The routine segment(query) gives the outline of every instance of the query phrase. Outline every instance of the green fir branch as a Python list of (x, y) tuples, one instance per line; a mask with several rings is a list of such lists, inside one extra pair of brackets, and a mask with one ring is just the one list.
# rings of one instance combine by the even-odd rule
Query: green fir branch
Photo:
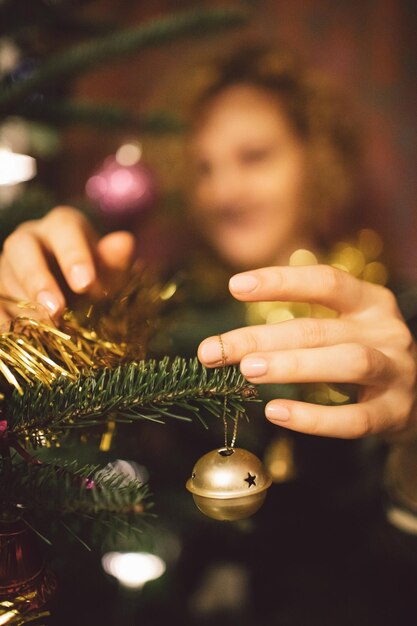
[(256, 398), (255, 388), (248, 383), (235, 367), (217, 368), (209, 370), (203, 367), (196, 358), (188, 360), (178, 357), (172, 360), (167, 357), (160, 361), (152, 360), (134, 362), (116, 367), (94, 370), (73, 383), (62, 375), (48, 388), (40, 384), (36, 386), (26, 386), (21, 396), (15, 390), (4, 407), (9, 431), (19, 438), (29, 438), (34, 446), (42, 445), (42, 437), (46, 434), (58, 433), (65, 429), (95, 426), (109, 420), (131, 422), (143, 419), (163, 420), (170, 418), (192, 420), (191, 415), (196, 415), (204, 422), (200, 414), (203, 409), (217, 417), (221, 417), (224, 409), (224, 398), (227, 398), (226, 411), (229, 416), (244, 412), (244, 401)]
[(74, 124), (87, 124), (91, 127), (104, 128), (119, 128), (127, 127), (132, 128), (142, 133), (162, 134), (167, 133), (176, 133), (184, 131), (185, 123), (176, 116), (166, 111), (147, 113), (139, 115), (116, 105), (100, 105), (67, 100), (56, 100), (45, 102), (22, 103), (17, 109), (16, 113), (27, 119), (63, 126)]
[(15, 453), (11, 467), (8, 459), (0, 458), (0, 509), (3, 516), (15, 518), (16, 514), (48, 545), (61, 540), (63, 531), (67, 539), (72, 537), (89, 551), (92, 546), (99, 546), (104, 541), (121, 542), (132, 541), (137, 544), (148, 527), (153, 515), (149, 512), (153, 505), (150, 496), (148, 485), (114, 470), (110, 464), (104, 468), (91, 465), (79, 465), (78, 461), (53, 460), (47, 463), (28, 462), (21, 459)]
[[(16, 506), (22, 510), (28, 509), (40, 511), (44, 514), (62, 516), (75, 514), (95, 517), (100, 514), (129, 515), (141, 514), (151, 508), (149, 487), (138, 480), (119, 473), (113, 473), (92, 465), (79, 466), (77, 461), (55, 460), (47, 463), (33, 463), (21, 461), (12, 464), (12, 469), (8, 468), (8, 480), (0, 480), (0, 501), (7, 506)], [(5, 460), (0, 458), (0, 475), (3, 479)]]
[(61, 54), (57, 54), (49, 60), (45, 61), (26, 79), (14, 83), (0, 94), (0, 114), (8, 114), (13, 111), (16, 105), (34, 92), (67, 82), (71, 78), (87, 72), (93, 68), (110, 59), (123, 56), (144, 48), (170, 42), (184, 36), (198, 37), (212, 32), (216, 33), (221, 29), (238, 25), (244, 20), (245, 12), (235, 8), (223, 8), (214, 10), (193, 10), (152, 21), (146, 24), (116, 32), (103, 37), (91, 39), (75, 46)]

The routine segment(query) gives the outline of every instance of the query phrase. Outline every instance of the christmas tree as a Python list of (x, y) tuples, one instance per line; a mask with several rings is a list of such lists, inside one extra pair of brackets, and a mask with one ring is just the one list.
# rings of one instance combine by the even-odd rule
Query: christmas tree
[[(254, 390), (233, 367), (208, 372), (194, 359), (148, 359), (147, 343), (158, 328), (148, 322), (163, 317), (162, 304), (166, 303), (167, 285), (159, 286), (143, 272), (110, 300), (95, 307), (94, 320), (87, 302), (80, 302), (78, 311), (67, 311), (56, 326), (34, 305), (2, 296), (2, 305), (12, 312), (12, 322), (0, 334), (1, 419), (0, 424), (0, 497), (2, 504), (2, 551), (9, 556), (11, 529), (23, 546), (29, 529), (48, 543), (63, 530), (84, 545), (93, 545), (98, 537), (128, 537), (139, 530), (146, 539), (146, 526), (152, 521), (149, 488), (139, 476), (128, 476), (111, 464), (103, 468), (84, 459), (85, 454), (73, 445), (90, 443), (107, 451), (116, 425), (141, 421), (191, 420), (197, 416), (207, 427), (210, 415), (224, 419), (244, 413), (244, 401), (254, 397)], [(245, 15), (237, 9), (183, 11), (126, 29), (119, 28), (105, 19), (94, 22), (77, 15), (76, 3), (35, 1), (31, 3), (6, 1), (0, 5), (0, 169), (1, 235), (2, 241), (23, 220), (44, 215), (57, 200), (47, 186), (34, 181), (22, 186), (34, 173), (34, 162), (13, 147), (17, 136), (33, 155), (53, 157), (61, 129), (71, 124), (87, 124), (101, 129), (126, 127), (146, 133), (181, 132), (184, 123), (168, 113), (135, 115), (119, 107), (74, 101), (69, 95), (69, 81), (107, 61), (183, 37), (199, 37), (240, 23)], [(54, 589), (53, 577), (42, 567), (33, 581), (33, 561), (11, 562), (12, 556), (2, 561), (0, 623), (19, 624), (43, 615), (41, 607)], [(56, 45), (55, 36), (63, 31), (70, 45)]]

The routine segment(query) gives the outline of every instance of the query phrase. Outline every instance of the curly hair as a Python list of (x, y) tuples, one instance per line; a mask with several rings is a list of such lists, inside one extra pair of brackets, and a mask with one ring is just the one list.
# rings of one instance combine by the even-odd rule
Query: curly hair
[(308, 218), (318, 238), (327, 243), (340, 233), (342, 221), (344, 229), (348, 228), (346, 222), (354, 203), (361, 150), (358, 124), (346, 94), (342, 93), (325, 77), (309, 69), (291, 53), (272, 50), (268, 48), (258, 46), (243, 49), (205, 70), (202, 81), (206, 83), (201, 89), (192, 109), (191, 116), (196, 126), (212, 102), (225, 90), (236, 85), (249, 85), (268, 92), (277, 102), (293, 129), (306, 145), (308, 169), (305, 193), (309, 210)]

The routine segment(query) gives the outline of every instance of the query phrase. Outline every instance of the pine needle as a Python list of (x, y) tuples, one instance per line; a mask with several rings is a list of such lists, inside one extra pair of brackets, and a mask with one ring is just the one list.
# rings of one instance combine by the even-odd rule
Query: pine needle
[(224, 395), (227, 399), (228, 416), (244, 412), (244, 402), (256, 399), (255, 388), (246, 381), (237, 368), (231, 367), (207, 370), (195, 359), (186, 360), (178, 357), (172, 360), (165, 358), (160, 361), (152, 360), (135, 362), (119, 366), (113, 369), (107, 368), (95, 370), (73, 382), (62, 376), (51, 383), (50, 388), (40, 384), (32, 387), (26, 386), (21, 395), (15, 390), (4, 409), (10, 431), (21, 440), (30, 441), (33, 446), (40, 446), (45, 439), (59, 431), (76, 428), (86, 428), (105, 423), (110, 419), (117, 421), (134, 421), (148, 419), (160, 421), (169, 418), (187, 420), (196, 415), (200, 420), (200, 409), (204, 410), (218, 418), (222, 416)]

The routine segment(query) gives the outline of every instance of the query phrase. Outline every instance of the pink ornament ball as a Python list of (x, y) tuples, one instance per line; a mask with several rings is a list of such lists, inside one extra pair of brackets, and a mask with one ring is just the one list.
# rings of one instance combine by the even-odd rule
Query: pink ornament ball
[(157, 188), (155, 178), (151, 170), (139, 162), (132, 165), (123, 165), (117, 162), (116, 158), (111, 156), (106, 159), (101, 167), (86, 181), (86, 192), (88, 196), (94, 203), (101, 214), (110, 220), (123, 222), (140, 216), (154, 205), (157, 195)]

